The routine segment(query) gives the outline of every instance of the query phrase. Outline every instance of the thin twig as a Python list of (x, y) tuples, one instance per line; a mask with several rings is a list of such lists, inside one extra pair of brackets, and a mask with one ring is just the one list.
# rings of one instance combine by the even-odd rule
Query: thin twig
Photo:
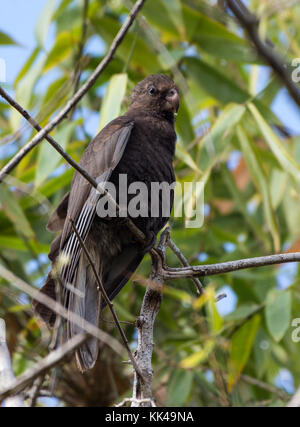
[(280, 390), (273, 386), (262, 381), (244, 374), (242, 374), (240, 378), (249, 384), (254, 385), (271, 393), (276, 395), (281, 399), (286, 401), (289, 396), (289, 394), (281, 390)]
[[(169, 247), (174, 253), (180, 261), (183, 266), (185, 267), (189, 267), (190, 265), (185, 257), (181, 251), (171, 239), (169, 239), (168, 244)], [(202, 295), (205, 291), (204, 292), (204, 288), (201, 282), (198, 278), (193, 278), (195, 277), (191, 278), (191, 279), (196, 286), (198, 294)]]
[(44, 381), (45, 377), (45, 373), (44, 373), (37, 377), (32, 386), (32, 387), (28, 393), (28, 406), (31, 407), (35, 407), (36, 405), (37, 400), (40, 394), (40, 389), (42, 388)]
[(112, 43), (106, 55), (88, 79), (68, 102), (62, 110), (42, 129), (10, 160), (0, 173), (0, 182), (3, 181), (4, 177), (12, 171), (20, 162), (24, 157), (29, 152), (43, 140), (49, 132), (50, 132), (63, 120), (72, 109), (82, 98), (96, 81), (105, 68), (106, 68), (113, 58), (118, 47), (124, 38), (139, 11), (146, 0), (138, 0), (135, 4), (121, 28)]

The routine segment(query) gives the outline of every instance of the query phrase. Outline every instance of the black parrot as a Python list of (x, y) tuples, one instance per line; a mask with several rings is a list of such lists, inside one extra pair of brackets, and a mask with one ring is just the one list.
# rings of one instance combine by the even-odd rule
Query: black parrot
[[(173, 190), (170, 194), (169, 210), (155, 217), (151, 216), (151, 182), (173, 184), (175, 178), (172, 163), (175, 149), (176, 135), (174, 128), (174, 115), (179, 107), (179, 97), (176, 85), (170, 78), (162, 74), (149, 76), (137, 84), (133, 90), (128, 112), (112, 121), (90, 142), (81, 159), (80, 164), (98, 183), (110, 182), (115, 185), (117, 191), (116, 202), (119, 202), (118, 191), (120, 174), (127, 177), (127, 187), (136, 182), (143, 182), (148, 187), (148, 216), (131, 217), (132, 221), (146, 234), (149, 243), (145, 247), (137, 241), (120, 218), (101, 218), (97, 213), (97, 204), (102, 196), (83, 176), (75, 172), (70, 191), (64, 197), (50, 218), (46, 228), (52, 232), (60, 232), (51, 245), (49, 258), (52, 262), (52, 268), (41, 291), (56, 300), (56, 280), (53, 271), (62, 252), (68, 261), (60, 271), (60, 281), (63, 285), (64, 304), (70, 312), (75, 312), (88, 321), (98, 326), (102, 306), (101, 298), (92, 269), (73, 231), (69, 218), (73, 220), (87, 248), (101, 279), (109, 298), (114, 299), (143, 259), (146, 251), (154, 245), (157, 234), (168, 221), (173, 202)], [(78, 367), (82, 371), (93, 367), (98, 355), (98, 341), (92, 337), (75, 353)], [(55, 322), (55, 313), (35, 300), (33, 304), (36, 313), (52, 328)], [(81, 329), (68, 320), (66, 330), (67, 338), (74, 336)], [(159, 206), (161, 207), (163, 195), (159, 195)], [(128, 204), (132, 197), (128, 195)]]

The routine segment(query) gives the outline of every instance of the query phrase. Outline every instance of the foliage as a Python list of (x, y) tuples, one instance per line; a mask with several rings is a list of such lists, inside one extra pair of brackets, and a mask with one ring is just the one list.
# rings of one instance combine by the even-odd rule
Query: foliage
[[(176, 124), (178, 143), (175, 161), (177, 181), (201, 181), (205, 183), (205, 218), (202, 228), (185, 228), (182, 218), (171, 217), (172, 238), (192, 264), (213, 263), (298, 249), (300, 240), (300, 134), (282, 132), (283, 122), (272, 111), (272, 104), (282, 85), (271, 73), (266, 73), (262, 63), (232, 18), (213, 1), (189, 0), (152, 0), (145, 3), (142, 12), (146, 20), (137, 20), (118, 49), (114, 59), (69, 117), (53, 132), (53, 136), (77, 162), (93, 135), (87, 123), (91, 117), (101, 126), (127, 109), (131, 89), (139, 80), (152, 73), (174, 74), (181, 91), (181, 105)], [(199, 298), (190, 281), (184, 280), (166, 284), (162, 306), (156, 322), (153, 366), (155, 374), (154, 391), (159, 405), (260, 405), (283, 405), (285, 401), (269, 391), (244, 381), (242, 373), (271, 385), (283, 368), (289, 370), (295, 387), (300, 385), (299, 344), (292, 342), (291, 320), (300, 316), (299, 268), (295, 268), (286, 290), (278, 289), (278, 277), (283, 269), (276, 267), (265, 267), (216, 276), (207, 280), (207, 296)], [(89, 0), (87, 15), (87, 31), (85, 35), (83, 1), (70, 0), (48, 1), (35, 29), (36, 45), (15, 80), (13, 89), (17, 100), (23, 107), (34, 113), (42, 127), (74, 92), (76, 81), (73, 70), (81, 70), (80, 84), (84, 83), (101, 59), (120, 27), (131, 2)], [(70, 185), (73, 172), (45, 140), (22, 160), (0, 192), (0, 257), (2, 263), (33, 286), (41, 286), (49, 266), (47, 255), (52, 236), (45, 228), (49, 215)], [(17, 294), (13, 285), (0, 281), (0, 316), (8, 320), (10, 342), (16, 373), (20, 373), (47, 351), (40, 323), (34, 320), (26, 296)], [(259, 29), (261, 36), (269, 38), (288, 63), (300, 53), (300, 34), (297, 30), (300, 14), (300, 7), (297, 3), (277, 9), (276, 2), (250, 1), (249, 7), (261, 17)], [(36, 133), (5, 102), (0, 102), (1, 167)], [(131, 280), (116, 299), (115, 307), (121, 319), (132, 322), (139, 312), (145, 289)], [(215, 303), (215, 296), (225, 285), (237, 296), (237, 303), (229, 315), (221, 315), (227, 305), (226, 300)], [(7, 35), (0, 31), (0, 44), (14, 44), (18, 34)], [(56, 32), (51, 48), (46, 52), (44, 46), (50, 27)], [(137, 273), (147, 277), (150, 270), (150, 260), (146, 257)], [(133, 325), (126, 325), (126, 333), (134, 348), (136, 335)], [(168, 265), (179, 266), (175, 255), (168, 252)], [(267, 75), (265, 85), (261, 84), (262, 72)]]

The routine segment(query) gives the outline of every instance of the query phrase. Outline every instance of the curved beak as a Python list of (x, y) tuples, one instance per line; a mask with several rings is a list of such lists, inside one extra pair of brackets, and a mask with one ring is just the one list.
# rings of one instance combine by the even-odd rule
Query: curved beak
[(167, 101), (170, 106), (170, 110), (174, 113), (177, 113), (180, 104), (178, 92), (176, 90), (171, 94), (167, 95), (166, 98)]

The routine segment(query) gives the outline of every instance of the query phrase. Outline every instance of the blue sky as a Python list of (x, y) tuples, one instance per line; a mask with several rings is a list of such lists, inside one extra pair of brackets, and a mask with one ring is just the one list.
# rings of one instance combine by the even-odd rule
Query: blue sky
[(47, 0), (12, 0), (8, 1), (4, 0), (0, 0), (0, 30), (8, 34), (21, 44), (21, 46), (10, 46), (4, 47), (0, 46), (0, 57), (6, 60), (6, 73), (7, 83), (12, 83), (15, 77), (29, 55), (36, 43), (34, 33), (35, 24)]

